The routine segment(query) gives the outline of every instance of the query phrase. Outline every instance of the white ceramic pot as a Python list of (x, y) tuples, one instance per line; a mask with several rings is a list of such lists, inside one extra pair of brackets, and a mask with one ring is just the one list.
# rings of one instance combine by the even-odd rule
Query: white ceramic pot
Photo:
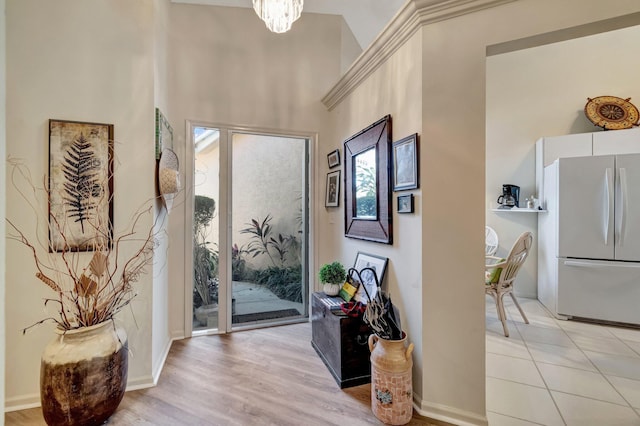
[(324, 283), (323, 288), (324, 293), (330, 296), (334, 296), (338, 295), (339, 292), (342, 284)]

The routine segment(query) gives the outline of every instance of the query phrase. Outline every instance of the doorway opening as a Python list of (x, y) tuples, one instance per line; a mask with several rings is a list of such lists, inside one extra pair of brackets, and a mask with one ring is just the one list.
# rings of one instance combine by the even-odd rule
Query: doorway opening
[(236, 329), (302, 321), (308, 319), (309, 275), (309, 137), (235, 129), (228, 127), (191, 124), (193, 155), (192, 267), (192, 287), (187, 302), (193, 334), (226, 333)]

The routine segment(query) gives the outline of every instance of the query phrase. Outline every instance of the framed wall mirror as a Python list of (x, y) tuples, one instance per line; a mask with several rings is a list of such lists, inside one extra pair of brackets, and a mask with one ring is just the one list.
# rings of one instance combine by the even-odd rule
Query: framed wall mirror
[(360, 239), (388, 244), (392, 244), (391, 207), (389, 202), (391, 195), (391, 172), (390, 168), (391, 146), (391, 116), (387, 115), (348, 139), (344, 142), (345, 172), (345, 236)]

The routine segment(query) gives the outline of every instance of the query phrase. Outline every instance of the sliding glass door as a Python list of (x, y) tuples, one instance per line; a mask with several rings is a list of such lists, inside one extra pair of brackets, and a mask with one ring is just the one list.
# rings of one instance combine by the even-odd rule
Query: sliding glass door
[(234, 298), (232, 320), (233, 326), (302, 317), (306, 315), (307, 283), (305, 277), (306, 235), (305, 228), (307, 183), (306, 174), (307, 141), (305, 139), (232, 132), (232, 293)]
[(226, 332), (236, 328), (253, 327), (288, 321), (302, 320), (308, 316), (308, 176), (309, 138), (264, 134), (219, 127), (192, 126), (192, 138), (194, 143), (193, 206), (193, 255), (192, 328), (194, 332)]
[(194, 190), (193, 211), (192, 247), (193, 253), (192, 308), (193, 314), (193, 330), (217, 330), (219, 326), (220, 305), (225, 302), (220, 300), (220, 252), (219, 248), (220, 228), (220, 129), (205, 127), (193, 127), (194, 166), (193, 185)]

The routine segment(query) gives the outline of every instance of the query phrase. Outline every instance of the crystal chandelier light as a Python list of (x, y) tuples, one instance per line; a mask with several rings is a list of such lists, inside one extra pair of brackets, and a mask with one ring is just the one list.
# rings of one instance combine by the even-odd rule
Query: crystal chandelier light
[(303, 0), (253, 0), (253, 7), (258, 16), (263, 20), (270, 31), (277, 33), (283, 33), (287, 31), (291, 28), (292, 23), (300, 17), (303, 7)]

